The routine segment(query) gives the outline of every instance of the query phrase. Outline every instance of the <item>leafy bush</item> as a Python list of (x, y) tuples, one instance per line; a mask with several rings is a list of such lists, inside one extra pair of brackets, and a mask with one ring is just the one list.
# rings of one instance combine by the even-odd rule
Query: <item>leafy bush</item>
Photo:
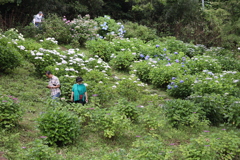
[(167, 87), (167, 93), (171, 96), (175, 97), (176, 98), (185, 98), (191, 95), (193, 91), (192, 86), (192, 85), (194, 82), (196, 78), (196, 76), (188, 75), (180, 75), (177, 77), (172, 77), (172, 80)]
[(86, 47), (89, 51), (90, 54), (94, 55), (98, 55), (99, 57), (100, 58), (107, 62), (111, 61), (110, 60), (111, 55), (115, 52), (114, 48), (111, 46), (110, 42), (106, 41), (102, 39), (99, 39), (95, 40), (91, 40), (86, 42)]
[(161, 129), (163, 127), (168, 125), (162, 109), (162, 108), (158, 107), (160, 106), (158, 102), (158, 104), (156, 108), (155, 105), (151, 105), (149, 101), (148, 104), (145, 106), (138, 106), (136, 107), (141, 108), (141, 111), (139, 117), (139, 121), (141, 125), (145, 128), (146, 128), (147, 131)]
[(142, 81), (148, 83), (150, 82), (150, 78), (149, 75), (150, 71), (152, 68), (151, 64), (153, 65), (155, 64), (153, 64), (148, 61), (139, 61), (134, 63), (133, 62), (133, 67), (131, 69), (134, 74), (136, 74), (137, 77)]
[(217, 59), (215, 59), (209, 56), (205, 56), (206, 55), (202, 56), (195, 56), (190, 59), (192, 60), (187, 60), (186, 62), (186, 66), (190, 69), (190, 73), (193, 74), (195, 74), (203, 71), (204, 70), (208, 70), (214, 73), (218, 73), (221, 72), (221, 66)]
[(20, 133), (13, 133), (3, 129), (1, 129), (0, 132), (0, 148), (1, 152), (0, 153), (1, 155), (3, 151), (4, 153), (4, 155), (0, 157), (2, 158), (3, 157), (10, 159), (15, 159), (19, 158), (16, 153), (19, 151), (20, 143), (19, 141)]
[(173, 77), (178, 77), (178, 75), (180, 75), (184, 73), (184, 70), (181, 68), (182, 66), (183, 65), (176, 63), (168, 65), (161, 65), (157, 67), (155, 67), (150, 71), (149, 76), (151, 80), (151, 83), (156, 87), (162, 87), (168, 84), (172, 78)]
[(137, 107), (135, 103), (127, 101), (128, 100), (123, 99), (119, 99), (117, 104), (115, 106), (118, 111), (122, 114), (124, 115), (131, 120), (134, 121), (138, 120), (139, 114), (138, 108)]
[(105, 132), (104, 133), (104, 137), (109, 138), (117, 137), (122, 135), (126, 132), (124, 131), (129, 128), (130, 124), (129, 118), (128, 120), (125, 115), (120, 114), (115, 110), (114, 109), (110, 110), (101, 109), (97, 111), (96, 110), (93, 119), (94, 125), (97, 130)]
[(224, 119), (226, 119), (228, 124), (228, 125), (233, 126), (239, 127), (240, 125), (240, 109), (239, 105), (240, 101), (240, 98), (239, 98), (232, 96), (224, 96), (225, 104), (226, 107), (224, 107)]
[(124, 23), (124, 24), (126, 31), (125, 35), (123, 36), (126, 38), (135, 38), (140, 39), (146, 42), (150, 40), (153, 40), (157, 38), (156, 34), (156, 30), (149, 28), (146, 26), (140, 25), (137, 23), (129, 22), (128, 22)]
[[(99, 36), (97, 36), (98, 26), (97, 22), (91, 19), (90, 20), (90, 15), (85, 15), (83, 18), (80, 14), (78, 17), (72, 20), (69, 24), (70, 30), (72, 37), (71, 43), (73, 44), (75, 43), (80, 45), (84, 45), (87, 40), (95, 39)], [(67, 22), (66, 18), (64, 18), (64, 21)]]
[(172, 153), (170, 148), (166, 148), (162, 141), (156, 138), (148, 136), (146, 136), (142, 138), (137, 136), (138, 139), (133, 143), (133, 147), (134, 148), (130, 149), (130, 153), (126, 156), (130, 159), (165, 159), (169, 158), (169, 153)]
[(237, 95), (238, 91), (238, 90), (237, 86), (239, 81), (237, 77), (238, 75), (239, 77), (239, 73), (230, 71), (221, 73), (222, 74), (215, 74), (209, 71), (205, 70), (200, 74), (198, 75), (193, 85), (192, 84), (193, 91), (194, 93), (198, 93), (200, 95), (215, 93), (218, 94), (222, 94)]
[(67, 44), (71, 41), (72, 37), (71, 36), (69, 27), (67, 23), (60, 17), (59, 17), (55, 14), (49, 14), (47, 18), (42, 22), (41, 28), (43, 31), (43, 33), (39, 35), (38, 36), (39, 39), (45, 39), (43, 38), (53, 37), (61, 44)]
[(124, 80), (120, 81), (116, 88), (116, 92), (121, 96), (125, 97), (129, 100), (133, 100), (133, 101), (141, 98), (142, 96), (142, 92), (144, 88), (144, 84), (141, 83), (130, 79), (122, 79)]
[(99, 35), (103, 37), (101, 38), (105, 38), (106, 36), (106, 39), (110, 40), (114, 37), (123, 37), (125, 32), (124, 27), (121, 23), (116, 23), (115, 20), (110, 18), (110, 16), (105, 15), (104, 17), (100, 17), (93, 19), (97, 22), (100, 29), (98, 31)]
[(73, 143), (76, 138), (79, 134), (80, 128), (80, 124), (79, 120), (77, 116), (66, 110), (61, 110), (57, 108), (55, 109), (50, 109), (45, 113), (41, 114), (39, 118), (37, 119), (38, 123), (38, 128), (40, 131), (42, 135), (47, 136), (47, 140), (50, 145), (54, 145), (55, 144), (60, 146), (62, 145), (66, 145), (70, 143)]
[(47, 143), (43, 140), (41, 140), (45, 138), (45, 136), (40, 136), (43, 138), (41, 139), (36, 139), (36, 140), (30, 143), (29, 143), (27, 147), (22, 147), (21, 155), (21, 159), (24, 160), (34, 160), (38, 159), (51, 160), (61, 160), (64, 158), (57, 154), (55, 150), (47, 145)]
[(12, 29), (9, 29), (6, 31), (4, 33), (5, 36), (11, 39), (14, 39), (18, 41), (19, 40), (23, 40), (24, 41), (25, 40), (22, 34), (18, 32), (18, 30), (14, 28), (10, 28)]
[(226, 56), (216, 56), (215, 58), (217, 59), (220, 64), (223, 71), (240, 71), (240, 63), (238, 59)]
[[(0, 34), (0, 67), (0, 71), (3, 72), (9, 69), (13, 69), (21, 65), (22, 61), (22, 57), (21, 55), (15, 47), (11, 42), (11, 39), (8, 38)], [(14, 43), (16, 43), (15, 41)]]
[(204, 126), (208, 124), (206, 120), (205, 122), (205, 113), (202, 108), (198, 105), (188, 100), (184, 100), (176, 99), (177, 100), (172, 100), (166, 101), (166, 103), (164, 105), (164, 109), (166, 116), (171, 124), (175, 127), (184, 126), (188, 126), (196, 128)]
[(205, 130), (206, 133), (202, 135), (197, 138), (190, 139), (190, 143), (183, 145), (180, 146), (180, 151), (182, 152), (183, 158), (184, 159), (235, 159), (239, 159), (240, 149), (239, 151), (240, 142), (238, 133), (237, 133), (233, 131), (228, 132), (223, 129), (224, 130), (217, 133), (212, 133), (209, 131)]
[(187, 98), (190, 100), (200, 107), (206, 113), (206, 117), (212, 124), (213, 125), (218, 125), (224, 122), (224, 99), (223, 99), (221, 94), (217, 94), (213, 93), (211, 94), (206, 94), (202, 96), (198, 95), (192, 95), (189, 97)]
[(39, 75), (37, 76), (42, 76), (45, 72), (46, 71), (46, 67), (50, 65), (54, 65), (57, 63), (55, 62), (60, 62), (59, 52), (55, 50), (50, 50), (41, 48), (38, 50), (31, 51), (31, 57), (29, 59), (30, 62), (34, 64), (36, 73)]
[(0, 126), (1, 128), (5, 128), (9, 129), (17, 125), (21, 119), (23, 115), (23, 110), (20, 105), (18, 99), (11, 96), (6, 96), (2, 95), (2, 97), (0, 94)]
[(26, 26), (22, 28), (23, 27), (19, 28), (19, 29), (24, 36), (26, 38), (39, 39), (39, 35), (43, 33), (43, 30), (42, 30), (37, 27), (34, 26), (36, 25), (32, 23), (28, 23), (30, 24)]
[(45, 40), (40, 40), (41, 44), (44, 49), (53, 49), (58, 47), (57, 43), (58, 45), (58, 41), (54, 40), (56, 39), (52, 37), (48, 37), (48, 38), (43, 39)]
[(95, 97), (98, 97), (99, 99), (99, 103), (102, 104), (103, 104), (110, 101), (115, 98), (116, 94), (115, 95), (115, 90), (113, 90), (113, 88), (108, 84), (99, 83), (93, 86), (91, 86), (89, 85), (88, 89), (89, 93), (94, 93), (93, 96), (94, 97), (89, 96), (89, 100), (92, 101), (91, 99)]
[(115, 70), (128, 71), (129, 69), (131, 68), (129, 68), (131, 64), (132, 64), (136, 57), (135, 55), (128, 51), (122, 51), (124, 52), (117, 53), (117, 55), (113, 57), (109, 63), (111, 67), (112, 65), (112, 68), (117, 69)]

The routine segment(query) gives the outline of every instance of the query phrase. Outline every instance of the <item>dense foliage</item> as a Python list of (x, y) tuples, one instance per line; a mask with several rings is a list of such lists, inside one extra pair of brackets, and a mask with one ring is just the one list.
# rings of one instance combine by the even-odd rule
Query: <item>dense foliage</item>
[[(140, 38), (125, 38), (120, 35), (108, 36), (110, 31), (116, 27), (123, 33), (123, 27), (107, 16), (97, 19), (101, 28), (98, 33), (103, 35), (90, 39), (85, 39), (88, 51), (76, 48), (72, 49), (60, 48), (58, 40), (53, 37), (33, 40), (20, 38), (20, 34), (15, 31), (2, 32), (1, 40), (10, 47), (17, 50), (25, 63), (6, 74), (1, 73), (1, 80), (5, 85), (0, 85), (1, 97), (0, 105), (4, 107), (0, 115), (0, 121), (12, 126), (1, 126), (1, 133), (5, 135), (9, 132), (20, 132), (21, 138), (13, 135), (12, 138), (20, 139), (22, 144), (15, 142), (17, 146), (8, 148), (12, 141), (8, 138), (4, 138), (4, 147), (0, 143), (0, 148), (9, 159), (26, 158), (64, 159), (132, 159), (136, 157), (140, 159), (175, 159), (198, 158), (217, 159), (222, 156), (226, 159), (239, 159), (239, 133), (234, 131), (238, 130), (240, 122), (239, 117), (239, 104), (240, 82), (238, 69), (227, 66), (227, 60), (237, 66), (238, 62), (232, 60), (240, 57), (232, 51), (221, 48), (209, 48), (202, 45), (196, 45), (177, 40), (173, 37), (158, 38), (147, 42)], [(48, 100), (43, 76), (45, 70), (50, 70), (60, 79), (62, 95), (58, 101)], [(77, 76), (82, 76), (87, 87), (89, 98), (89, 103), (82, 105), (69, 102), (72, 87)], [(25, 101), (20, 104), (14, 102), (18, 99), (6, 95), (17, 96)], [(26, 111), (25, 116), (21, 121), (23, 107)], [(95, 35), (95, 30), (80, 30), (86, 32), (92, 31)], [(219, 57), (229, 57), (222, 61)], [(33, 133), (29, 131), (31, 127), (35, 129)], [(16, 128), (12, 128), (15, 124), (19, 124)], [(84, 25), (88, 21), (82, 21)], [(107, 29), (107, 33), (101, 31)], [(223, 130), (218, 128), (224, 126)], [(22, 134), (28, 132), (27, 136)], [(30, 124), (26, 123), (31, 119)], [(12, 43), (12, 39), (17, 39)], [(16, 79), (11, 78), (16, 75)], [(33, 127), (37, 126), (38, 130)]]

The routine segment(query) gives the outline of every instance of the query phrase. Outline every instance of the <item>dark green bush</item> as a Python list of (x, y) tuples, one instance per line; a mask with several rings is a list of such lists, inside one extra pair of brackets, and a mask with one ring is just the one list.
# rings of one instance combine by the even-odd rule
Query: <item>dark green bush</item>
[(132, 69), (134, 74), (142, 81), (148, 83), (150, 82), (149, 74), (151, 69), (153, 68), (151, 67), (153, 66), (149, 65), (149, 61), (139, 61), (141, 62), (133, 63), (133, 67)]
[[(22, 61), (22, 57), (20, 53), (18, 51), (14, 46), (9, 38), (3, 36), (3, 37), (0, 38), (0, 72), (3, 72), (9, 69), (13, 69), (21, 65)], [(2, 36), (1, 33), (0, 36)]]
[(129, 68), (132, 63), (133, 63), (136, 58), (136, 56), (131, 53), (133, 52), (126, 51), (123, 51), (119, 52), (116, 56), (111, 59), (109, 63), (112, 68), (117, 70), (124, 71), (129, 71), (130, 68)]
[(58, 44), (66, 44), (70, 43), (72, 38), (71, 36), (69, 27), (67, 23), (60, 17), (59, 17), (55, 14), (50, 14), (42, 23), (41, 28), (43, 31), (42, 35), (39, 35), (39, 38), (44, 39), (44, 38), (53, 37), (60, 43)]
[(192, 86), (192, 85), (194, 82), (196, 78), (196, 76), (190, 75), (179, 75), (179, 76), (175, 78), (174, 76), (171, 81), (167, 87), (167, 93), (171, 96), (175, 97), (176, 98), (185, 98), (191, 95), (193, 91)]
[(128, 22), (124, 23), (124, 24), (126, 31), (125, 35), (123, 36), (126, 38), (135, 38), (143, 40), (146, 42), (157, 38), (156, 31), (155, 29), (152, 29), (146, 26), (140, 25), (137, 23), (129, 22)]
[(215, 58), (217, 59), (220, 64), (223, 71), (240, 71), (240, 61), (237, 59), (232, 57), (224, 56), (216, 56)]
[(38, 127), (42, 135), (47, 136), (47, 140), (50, 145), (54, 145), (55, 144), (59, 146), (68, 144), (73, 143), (76, 138), (79, 134), (80, 130), (80, 122), (76, 115), (66, 110), (60, 110), (58, 108), (54, 109), (50, 109), (45, 113), (41, 114), (39, 118), (37, 119), (38, 123)]
[(115, 107), (116, 107), (117, 110), (124, 115), (126, 115), (126, 117), (131, 119), (132, 121), (136, 121), (138, 119), (139, 113), (138, 108), (137, 110), (137, 105), (135, 103), (127, 101), (128, 100), (123, 99), (119, 99), (119, 100)]
[(98, 39), (96, 40), (90, 40), (86, 42), (86, 48), (90, 51), (88, 52), (92, 55), (97, 55), (102, 59), (107, 62), (111, 61), (110, 60), (111, 55), (115, 52), (114, 48), (111, 46), (111, 42), (103, 40), (104, 39)]
[[(43, 141), (45, 140), (37, 139), (36, 140), (30, 143), (29, 143), (27, 147), (22, 147), (22, 150), (24, 150), (20, 152), (22, 160), (62, 160), (64, 159), (60, 156), (62, 155), (57, 154), (55, 150), (47, 145), (46, 142)], [(41, 136), (40, 138), (45, 139), (45, 136)]]
[(18, 98), (15, 98), (11, 96), (1, 96), (0, 94), (0, 127), (3, 128), (8, 128), (8, 129), (13, 127), (17, 125), (21, 119), (23, 115), (23, 111), (19, 103)]
[(202, 125), (204, 125), (203, 126), (207, 124), (207, 121), (203, 120), (205, 119), (205, 113), (202, 108), (198, 105), (188, 100), (174, 99), (176, 100), (172, 100), (166, 101), (166, 103), (164, 105), (164, 111), (170, 123), (175, 127), (183, 126), (198, 127)]
[(191, 95), (188, 99), (195, 103), (197, 105), (199, 105), (206, 114), (206, 118), (213, 124), (211, 125), (216, 125), (216, 126), (224, 122), (224, 103), (225, 103), (223, 98), (222, 95), (213, 93), (211, 94), (206, 94), (202, 96), (196, 95)]

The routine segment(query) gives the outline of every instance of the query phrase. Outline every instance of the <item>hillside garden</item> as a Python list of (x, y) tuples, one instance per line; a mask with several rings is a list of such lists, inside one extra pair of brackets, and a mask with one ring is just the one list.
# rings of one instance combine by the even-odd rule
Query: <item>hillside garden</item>
[[(20, 33), (15, 29), (10, 29), (0, 34), (0, 149), (0, 155), (10, 160), (59, 160), (63, 159), (76, 160), (82, 159), (103, 160), (141, 159), (164, 160), (193, 160), (240, 159), (240, 87), (240, 70), (239, 51), (228, 50), (220, 47), (209, 47), (198, 44), (185, 43), (173, 37), (156, 37), (153, 31), (139, 25), (134, 31), (133, 24), (124, 25), (107, 16), (92, 19), (87, 15), (83, 17), (80, 16), (72, 21), (55, 18), (47, 20), (40, 28), (27, 27), (24, 33)], [(69, 102), (72, 87), (77, 76), (82, 76), (89, 95), (89, 103), (84, 106)], [(50, 70), (60, 79), (62, 95), (58, 101), (51, 100), (49, 91), (46, 87), (48, 81), (44, 74), (45, 70)], [(34, 34), (36, 38), (27, 38)], [(128, 29), (132, 31), (128, 34)]]

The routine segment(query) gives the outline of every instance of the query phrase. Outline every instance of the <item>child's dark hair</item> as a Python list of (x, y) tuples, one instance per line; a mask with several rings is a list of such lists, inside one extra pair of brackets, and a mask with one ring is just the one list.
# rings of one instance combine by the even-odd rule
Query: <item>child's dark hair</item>
[(82, 77), (77, 77), (76, 80), (76, 82), (82, 82), (83, 81)]
[(51, 71), (46, 71), (47, 76), (48, 75), (52, 74)]

